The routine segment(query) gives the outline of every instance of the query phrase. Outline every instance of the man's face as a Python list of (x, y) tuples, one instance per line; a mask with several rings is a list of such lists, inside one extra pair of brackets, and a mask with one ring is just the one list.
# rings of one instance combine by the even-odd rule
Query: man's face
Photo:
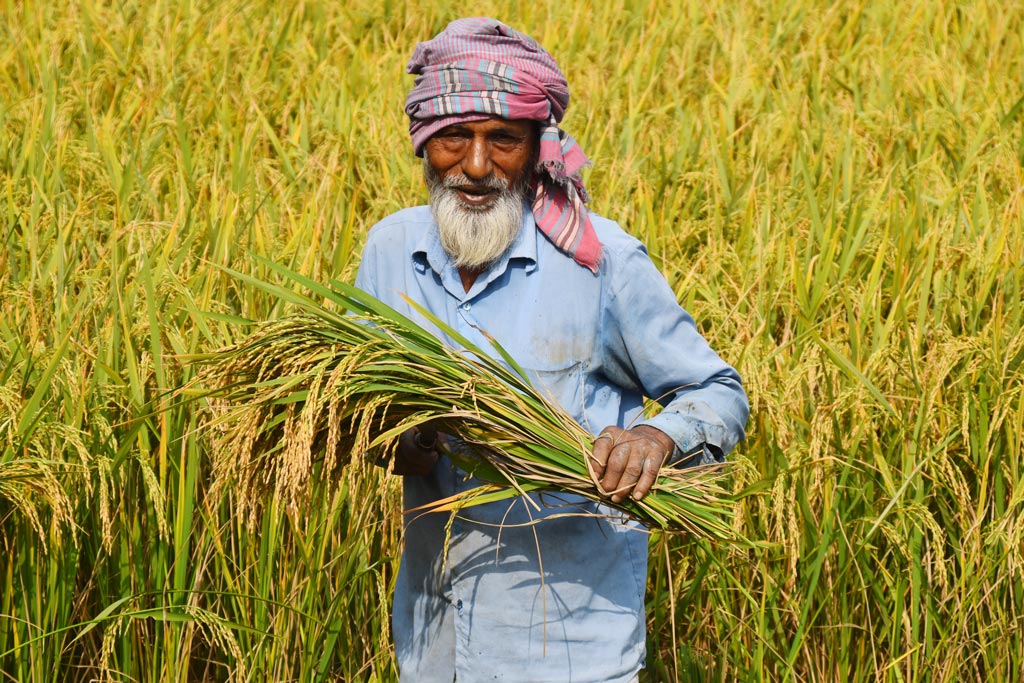
[(493, 119), (452, 125), (437, 132), (425, 145), (424, 170), (432, 211), (439, 228), (442, 244), (457, 266), (472, 269), (482, 269), (501, 256), (514, 240), (521, 224), (524, 198), (530, 180), (536, 144), (536, 129), (533, 121)]
[(451, 175), (462, 175), (471, 182), (459, 188), (458, 193), (469, 208), (487, 209), (494, 202), (497, 192), (480, 181), (492, 176), (512, 186), (524, 181), (524, 175), (528, 175), (536, 143), (536, 130), (534, 122), (527, 120), (511, 120), (493, 118), (481, 121), (457, 124), (446, 127), (430, 138), (425, 145), (428, 162), (438, 176), (444, 179)]

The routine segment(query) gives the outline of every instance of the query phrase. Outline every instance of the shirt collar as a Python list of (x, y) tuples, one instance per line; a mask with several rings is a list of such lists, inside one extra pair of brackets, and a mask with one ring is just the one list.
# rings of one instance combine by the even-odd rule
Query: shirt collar
[[(529, 273), (537, 267), (537, 228), (530, 204), (524, 201), (523, 216), (519, 232), (509, 249), (488, 270), (481, 274), (480, 280), (486, 284), (505, 272), (510, 261), (517, 259), (525, 262), (525, 271)], [(429, 229), (425, 231), (414, 248), (413, 257), (415, 267), (422, 273), (428, 267), (440, 275), (453, 267), (450, 260), (441, 243), (436, 222), (431, 220)]]

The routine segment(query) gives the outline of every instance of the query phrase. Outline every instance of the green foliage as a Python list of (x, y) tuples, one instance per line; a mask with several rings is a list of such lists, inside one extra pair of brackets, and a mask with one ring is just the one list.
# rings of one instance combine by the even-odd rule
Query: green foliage
[(388, 463), (403, 432), (428, 421), (444, 434), (457, 436), (471, 450), (441, 447), (456, 465), (486, 483), (424, 507), (430, 512), (452, 511), (540, 491), (567, 492), (617, 509), (653, 530), (685, 532), (701, 538), (738, 543), (732, 523), (734, 499), (723, 485), (724, 467), (664, 468), (642, 501), (609, 499), (590, 464), (595, 439), (564, 410), (546, 399), (508, 352), (494, 340), (490, 349), (482, 349), (413, 301), (413, 306), (459, 349), (453, 348), (412, 320), (354, 286), (339, 282), (324, 286), (268, 262), (287, 282), (304, 285), (325, 303), (274, 284), (243, 277), (244, 281), (297, 305), (303, 313), (261, 325), (250, 337), (208, 356), (209, 368), (182, 395), (199, 392), (204, 398), (219, 398), (224, 405), (206, 423), (215, 433), (214, 488), (229, 487), (235, 491), (238, 511), (252, 515), (272, 497), (298, 515), (307, 505), (312, 476), (322, 479), (329, 493), (346, 466), (364, 466), (380, 457)]
[[(770, 494), (741, 504), (735, 524), (758, 548), (729, 550), (704, 541), (653, 536), (649, 594), (649, 680), (1013, 681), (1024, 673), (1024, 531), (1022, 524), (1024, 188), (1024, 9), (994, 0), (915, 2), (562, 2), (475, 3), (471, 12), (495, 15), (535, 36), (560, 60), (574, 94), (565, 124), (595, 163), (586, 178), (596, 208), (642, 239), (716, 349), (742, 372), (753, 406), (748, 439), (733, 457), (737, 487), (766, 479)], [(269, 505), (251, 531), (228, 499), (210, 495), (211, 453), (194, 408), (173, 402), (170, 391), (194, 377), (183, 357), (211, 351), (248, 334), (247, 321), (278, 318), (288, 309), (221, 270), (271, 278), (253, 253), (321, 282), (352, 279), (364, 233), (378, 218), (425, 198), (402, 115), (411, 47), (466, 10), (465, 3), (330, 2), (15, 2), (0, 2), (0, 479), (0, 671), (10, 680), (395, 680), (387, 616), (399, 542), (397, 487), (375, 471), (353, 468), (335, 494), (317, 490), (301, 517)]]

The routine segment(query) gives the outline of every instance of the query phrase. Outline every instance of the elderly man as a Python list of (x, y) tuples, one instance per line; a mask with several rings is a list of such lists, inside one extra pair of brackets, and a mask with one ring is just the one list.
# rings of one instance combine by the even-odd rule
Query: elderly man
[[(575, 141), (558, 126), (569, 100), (567, 83), (551, 56), (532, 39), (492, 19), (455, 20), (437, 38), (418, 45), (407, 69), (417, 76), (406, 106), (415, 153), (422, 156), (430, 205), (402, 210), (379, 223), (370, 231), (357, 280), (358, 286), (429, 327), (402, 296), (409, 296), (483, 349), (493, 336), (528, 372), (536, 384), (597, 436), (592, 455), (603, 488), (615, 500), (646, 495), (660, 467), (720, 460), (743, 436), (748, 407), (738, 374), (711, 350), (639, 243), (615, 223), (588, 212), (580, 170), (587, 160)], [(402, 682), (469, 683), (498, 680), (532, 683), (629, 683), (644, 665), (647, 536), (642, 527), (601, 506), (571, 495), (534, 495), (541, 511), (521, 500), (473, 507), (451, 521), (443, 515), (407, 516), (404, 549), (394, 598), (393, 629)], [(405, 504), (410, 509), (480, 484), (438, 453), (438, 433), (424, 428), (402, 436), (393, 468), (404, 477)], [(663, 411), (645, 420), (642, 409), (645, 395), (659, 400)]]

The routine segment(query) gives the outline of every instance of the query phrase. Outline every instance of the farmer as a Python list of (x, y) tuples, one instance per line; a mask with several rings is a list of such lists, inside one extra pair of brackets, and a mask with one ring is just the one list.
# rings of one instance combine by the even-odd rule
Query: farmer
[[(614, 501), (645, 496), (660, 468), (719, 461), (743, 436), (748, 407), (738, 374), (711, 350), (639, 242), (612, 221), (588, 212), (580, 169), (588, 162), (577, 142), (558, 126), (570, 98), (565, 79), (551, 56), (532, 39), (490, 18), (456, 20), (434, 39), (418, 45), (407, 68), (416, 78), (405, 106), (415, 153), (422, 158), (430, 205), (405, 209), (384, 219), (369, 232), (356, 285), (442, 335), (403, 298), (409, 297), (480, 347), (489, 348), (494, 337), (528, 373), (536, 386), (597, 436), (591, 456), (602, 487)], [(644, 599), (648, 538), (642, 527), (611, 509), (571, 495), (547, 493), (464, 509), (453, 522), (446, 514), (406, 515), (405, 542), (394, 599), (393, 632), (402, 682), (435, 683), (494, 681), (598, 683), (635, 681), (645, 659)], [(460, 448), (458, 441), (424, 427), (402, 435), (393, 467), (404, 479), (405, 507), (413, 508), (480, 485), (439, 453), (439, 444)], [(659, 400), (663, 411), (645, 420), (642, 409), (644, 396)]]

